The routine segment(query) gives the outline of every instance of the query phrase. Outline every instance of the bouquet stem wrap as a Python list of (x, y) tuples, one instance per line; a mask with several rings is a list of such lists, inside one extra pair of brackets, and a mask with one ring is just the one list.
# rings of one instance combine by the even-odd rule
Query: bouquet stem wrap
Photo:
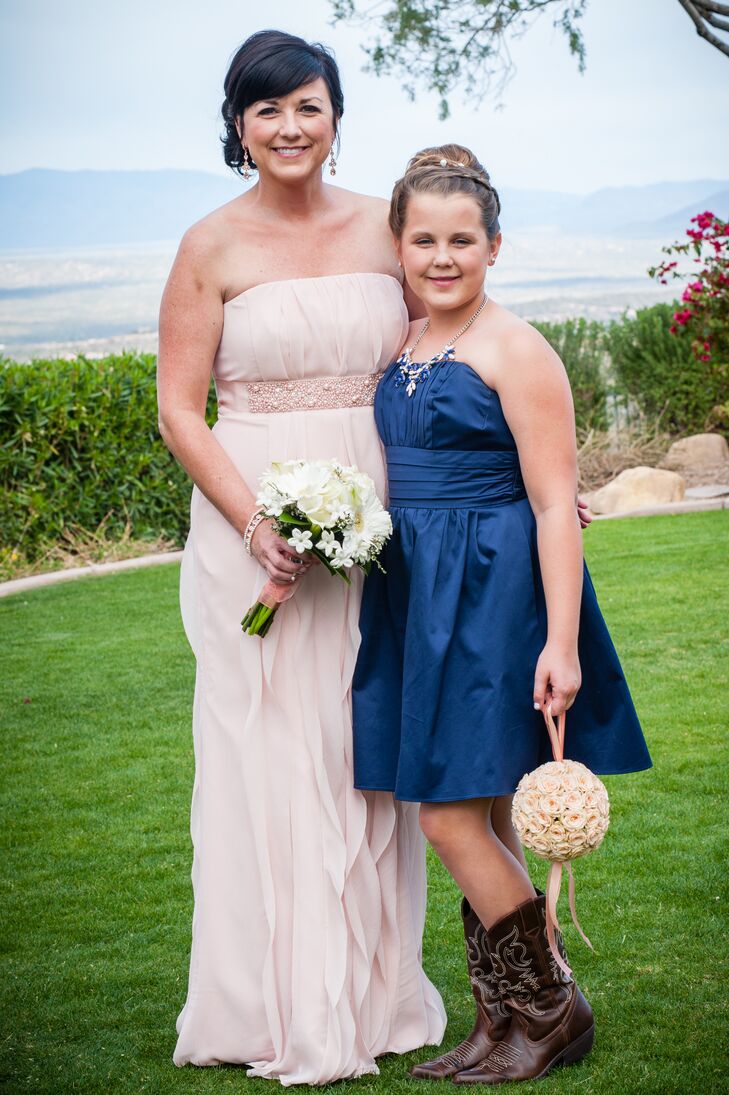
[[(568, 894), (570, 911), (573, 923), (584, 941), (590, 949), (594, 949), (582, 928), (577, 917), (575, 898), (575, 884), (571, 861), (553, 861), (550, 865), (546, 888), (546, 921), (548, 942), (556, 963), (565, 974), (572, 977), (572, 970), (560, 954), (556, 941), (556, 931), (561, 931), (557, 915), (557, 905), (561, 889), (563, 870), (566, 867), (569, 878)], [(562, 761), (564, 757), (564, 742), (566, 722), (566, 713), (560, 714), (556, 725), (550, 708), (543, 711), (555, 761)]]
[(262, 588), (257, 601), (249, 610), (242, 622), (243, 629), (253, 634), (259, 634), (262, 638), (267, 632), (278, 607), (290, 599), (296, 591), (296, 584), (282, 585), (269, 579)]

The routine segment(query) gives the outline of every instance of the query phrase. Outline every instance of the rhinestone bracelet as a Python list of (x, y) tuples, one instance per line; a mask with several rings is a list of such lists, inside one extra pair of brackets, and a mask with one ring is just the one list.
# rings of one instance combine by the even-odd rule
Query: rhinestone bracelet
[(255, 510), (246, 527), (243, 538), (244, 547), (248, 555), (252, 555), (252, 540), (254, 532), (262, 521), (266, 519), (266, 513), (262, 510)]

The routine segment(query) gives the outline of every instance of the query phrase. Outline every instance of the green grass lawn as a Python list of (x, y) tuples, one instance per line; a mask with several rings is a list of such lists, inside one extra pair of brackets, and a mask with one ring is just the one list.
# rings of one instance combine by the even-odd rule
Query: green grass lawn
[[(179, 623), (176, 566), (67, 583), (0, 601), (2, 666), (0, 711), (3, 740), (2, 1023), (0, 1086), (11, 1093), (270, 1092), (265, 1081), (248, 1081), (242, 1068), (173, 1068), (174, 1020), (184, 998), (192, 911), (188, 819), (192, 772), (190, 718), (194, 666)], [(579, 915), (597, 950), (592, 954), (565, 928), (572, 962), (597, 1015), (596, 1049), (586, 1061), (519, 1090), (526, 1093), (719, 1093), (729, 1089), (727, 1002), (726, 840), (729, 576), (729, 512), (601, 522), (586, 533), (586, 549), (598, 593), (628, 675), (656, 765), (651, 772), (609, 779), (613, 824), (601, 851), (576, 865)], [(425, 966), (445, 997), (451, 1045), (470, 1029), (472, 1006), (464, 968), (456, 891), (436, 861), (431, 861)], [(382, 1060), (381, 1076), (336, 1085), (354, 1092), (423, 1092), (423, 1085), (406, 1078), (407, 1067), (426, 1053)], [(535, 866), (535, 878), (544, 880), (544, 864)]]

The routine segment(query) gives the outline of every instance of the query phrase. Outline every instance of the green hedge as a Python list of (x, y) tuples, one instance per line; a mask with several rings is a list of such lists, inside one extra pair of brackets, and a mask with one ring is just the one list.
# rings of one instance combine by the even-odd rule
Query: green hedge
[(120, 536), (128, 522), (137, 538), (164, 536), (181, 543), (188, 525), (190, 482), (158, 437), (154, 355), (126, 354), (98, 360), (38, 360), (29, 365), (0, 360), (0, 525), (3, 544), (21, 551), (29, 561), (37, 557), (49, 543), (58, 542), (68, 526), (94, 531), (105, 518), (108, 537)]
[(608, 424), (607, 399), (605, 333), (604, 324), (580, 318), (559, 322), (536, 322), (532, 324), (547, 340), (563, 361), (570, 381), (574, 402), (577, 430), (605, 430)]
[(688, 337), (669, 333), (677, 304), (658, 304), (638, 311), (634, 318), (625, 317), (609, 326), (606, 339), (618, 392), (635, 403), (641, 412), (653, 419), (660, 414), (662, 426), (670, 432), (687, 434), (704, 431), (713, 409), (726, 400), (729, 381), (729, 363), (701, 362), (693, 355)]
[[(162, 443), (156, 428), (155, 356), (127, 353), (98, 360), (45, 360), (26, 365), (0, 359), (0, 545), (35, 561), (70, 528), (93, 532), (104, 522), (106, 536), (112, 540), (128, 530), (135, 539), (162, 537), (181, 544), (188, 526), (190, 483)], [(677, 433), (701, 431), (712, 408), (726, 397), (726, 369), (695, 360), (686, 341), (668, 333), (674, 307), (661, 304), (639, 311), (635, 318), (624, 318), (608, 327), (583, 319), (535, 324), (563, 358), (573, 389), (578, 428), (600, 430), (608, 426), (607, 395), (616, 395), (630, 400), (649, 416), (661, 413), (664, 426)]]

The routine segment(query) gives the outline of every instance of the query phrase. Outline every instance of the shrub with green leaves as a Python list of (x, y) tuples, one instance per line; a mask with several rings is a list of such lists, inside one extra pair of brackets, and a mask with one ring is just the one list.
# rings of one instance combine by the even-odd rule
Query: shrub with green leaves
[[(190, 482), (158, 436), (154, 355), (128, 353), (97, 360), (40, 360), (27, 365), (0, 358), (0, 546), (31, 564), (73, 532), (92, 532), (103, 525), (106, 541), (129, 537), (182, 543), (188, 527)], [(660, 304), (605, 327), (598, 322), (581, 319), (535, 324), (564, 361), (573, 391), (578, 430), (599, 432), (608, 428), (608, 354), (617, 388), (651, 418), (661, 413), (664, 427), (677, 433), (701, 430), (714, 407), (722, 401), (722, 382), (713, 362), (696, 361), (688, 341), (669, 334), (675, 306)], [(208, 420), (214, 419), (214, 400), (210, 400)]]
[(607, 342), (618, 390), (637, 405), (641, 412), (652, 418), (660, 415), (663, 426), (672, 433), (702, 432), (714, 407), (726, 399), (726, 374), (712, 361), (698, 361), (692, 351), (690, 340), (677, 338), (671, 331), (677, 304), (660, 303), (638, 311), (634, 318), (625, 317), (609, 326)]
[(563, 361), (570, 381), (574, 402), (577, 430), (605, 430), (608, 424), (607, 405), (607, 388), (605, 376), (605, 328), (601, 323), (580, 318), (559, 322), (536, 322), (532, 324), (544, 336)]
[[(129, 353), (96, 360), (38, 360), (28, 365), (0, 359), (0, 544), (31, 563), (67, 536), (69, 529), (93, 532), (103, 523), (105, 540), (112, 541), (127, 536), (183, 542), (188, 528), (190, 480), (164, 446), (158, 435), (154, 355)], [(578, 426), (600, 428), (606, 424), (604, 383), (601, 374), (601, 325), (578, 320), (560, 324), (543, 324), (539, 327), (564, 359), (574, 391)]]
[(107, 534), (112, 538), (130, 527), (137, 538), (165, 536), (178, 543), (183, 540), (188, 524), (190, 482), (163, 444), (158, 435), (154, 355), (126, 354), (93, 361), (85, 359), (36, 361), (29, 365), (0, 360), (0, 526), (3, 545), (19, 550), (29, 561), (41, 555), (49, 543), (58, 542), (69, 527), (94, 530), (105, 520)]

